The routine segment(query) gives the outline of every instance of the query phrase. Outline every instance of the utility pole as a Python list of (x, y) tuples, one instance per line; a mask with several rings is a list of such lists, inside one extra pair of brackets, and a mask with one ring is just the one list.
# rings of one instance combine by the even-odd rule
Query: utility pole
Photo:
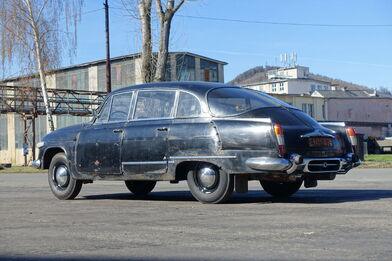
[(107, 93), (110, 93), (111, 91), (111, 72), (110, 55), (110, 51), (109, 32), (109, 11), (108, 0), (105, 0), (104, 4), (105, 12), (105, 22), (106, 42), (106, 83)]

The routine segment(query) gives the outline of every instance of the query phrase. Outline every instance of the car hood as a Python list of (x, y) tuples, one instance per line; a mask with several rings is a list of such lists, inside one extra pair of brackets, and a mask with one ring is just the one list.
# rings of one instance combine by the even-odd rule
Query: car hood
[(56, 130), (46, 135), (42, 140), (43, 141), (49, 142), (52, 141), (68, 141), (73, 140), (78, 133), (88, 124), (85, 123), (83, 124), (73, 125)]

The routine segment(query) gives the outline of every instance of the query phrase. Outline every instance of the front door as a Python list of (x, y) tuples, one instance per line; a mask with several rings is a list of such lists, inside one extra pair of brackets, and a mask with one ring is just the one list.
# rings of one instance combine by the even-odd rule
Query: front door
[(79, 134), (76, 150), (76, 160), (78, 172), (83, 173), (112, 174), (121, 174), (120, 155), (120, 146), (122, 135), (123, 124), (115, 124), (115, 125), (107, 123), (108, 124), (96, 124), (85, 130), (81, 131), (80, 136)]
[(106, 174), (121, 174), (121, 144), (123, 137), (125, 124), (128, 119), (133, 93), (131, 92), (126, 92), (115, 94), (108, 98), (99, 115), (93, 124), (88, 128), (82, 131), (81, 132), (77, 140), (76, 151), (76, 164), (78, 172), (83, 173)]

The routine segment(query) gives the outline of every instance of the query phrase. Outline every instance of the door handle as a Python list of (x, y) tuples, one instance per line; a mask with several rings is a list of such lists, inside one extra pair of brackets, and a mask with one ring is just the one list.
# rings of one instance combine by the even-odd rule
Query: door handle
[(156, 131), (168, 131), (168, 128), (166, 127), (161, 127), (156, 129), (158, 130)]
[(115, 129), (114, 128), (113, 133), (121, 133), (124, 131), (121, 129)]

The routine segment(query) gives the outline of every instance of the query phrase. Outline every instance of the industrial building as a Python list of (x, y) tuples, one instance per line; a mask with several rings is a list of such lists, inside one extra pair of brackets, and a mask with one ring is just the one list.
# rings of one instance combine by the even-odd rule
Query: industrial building
[[(21, 119), (21, 113), (10, 112), (9, 105), (12, 101), (13, 92), (18, 91), (5, 87), (8, 86), (24, 86), (40, 88), (38, 75), (29, 75), (1, 80), (0, 85), (4, 87), (0, 91), (0, 135), (0, 163), (9, 163), (20, 165), (31, 162), (33, 154), (31, 149), (32, 145), (32, 127), (29, 120), (27, 122), (29, 153), (26, 158), (23, 155), (25, 141), (24, 128), (25, 121)], [(72, 90), (76, 92), (51, 92), (52, 100), (55, 104), (60, 98), (62, 102), (71, 100), (80, 96), (76, 91), (85, 91), (84, 96), (90, 92), (90, 96), (106, 91), (106, 73), (105, 60), (91, 62), (59, 69), (49, 72), (47, 76), (47, 86), (49, 90)], [(170, 52), (168, 60), (168, 67), (166, 73), (166, 79), (169, 81), (201, 81), (224, 82), (224, 67), (227, 63), (210, 58), (195, 54), (186, 52)], [(142, 83), (141, 74), (141, 58), (140, 53), (118, 57), (111, 59), (111, 76), (112, 90), (131, 85)], [(77, 113), (73, 112), (77, 117), (61, 112), (53, 116), (54, 124), (56, 129), (88, 121), (91, 118), (85, 113)], [(37, 115), (35, 122), (35, 141), (38, 142), (49, 130), (46, 121), (45, 115)]]

